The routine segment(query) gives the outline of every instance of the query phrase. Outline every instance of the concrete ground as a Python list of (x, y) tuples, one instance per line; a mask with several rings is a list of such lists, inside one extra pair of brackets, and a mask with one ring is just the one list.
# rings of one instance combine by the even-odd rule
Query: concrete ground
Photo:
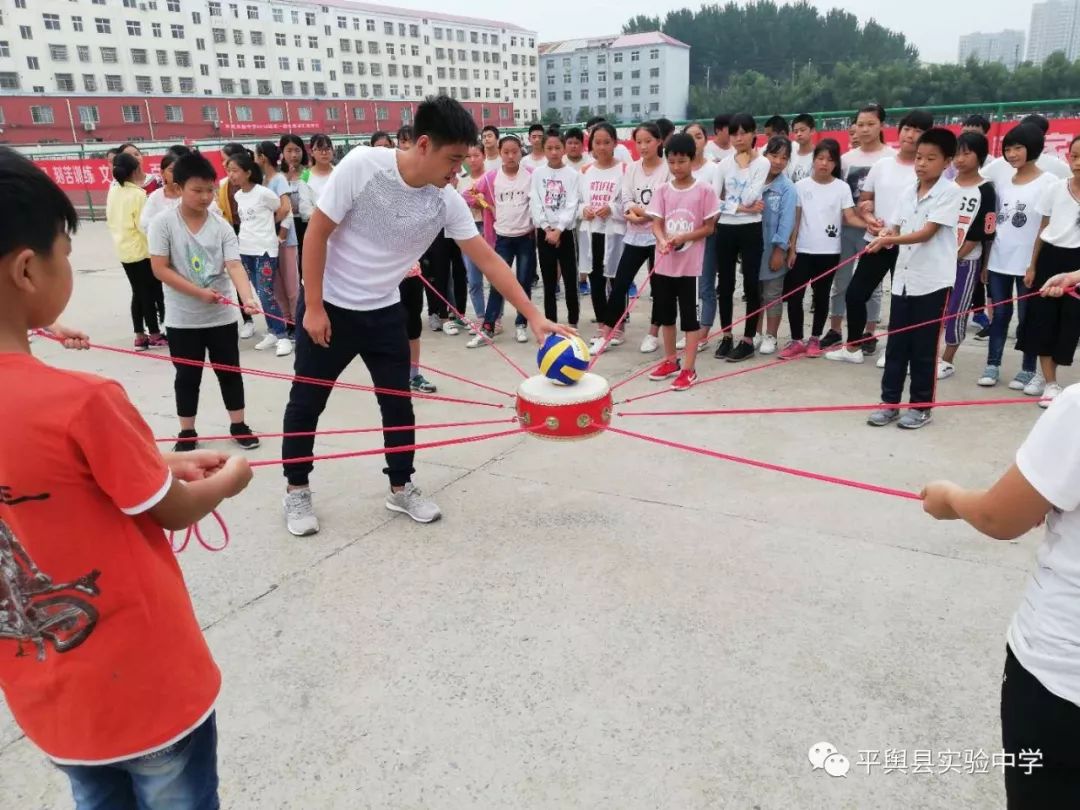
[[(443, 507), (445, 519), (425, 527), (384, 510), (381, 457), (323, 462), (312, 479), (324, 531), (301, 540), (285, 532), (280, 507), (283, 481), (275, 467), (261, 469), (247, 492), (222, 508), (234, 540), (222, 554), (191, 547), (181, 557), (193, 601), (225, 679), (219, 704), (221, 796), (228, 808), (943, 808), (1004, 806), (1001, 772), (973, 773), (955, 753), (958, 771), (940, 773), (954, 752), (1000, 751), (998, 699), (1006, 627), (1032, 562), (1035, 534), (1016, 544), (989, 541), (963, 525), (935, 523), (916, 502), (778, 474), (604, 434), (586, 442), (550, 443), (526, 435), (427, 451), (418, 456), (418, 481)], [(1021, 406), (938, 409), (933, 425), (917, 433), (866, 427), (862, 413), (616, 419), (616, 425), (722, 451), (908, 490), (940, 476), (979, 486), (992, 483), (1041, 411), (1032, 402)], [(626, 410), (875, 402), (881, 380), (878, 369), (807, 360), (627, 406)], [(76, 293), (64, 320), (103, 344), (129, 346), (128, 289), (103, 225), (86, 225), (75, 241)], [(170, 364), (98, 351), (71, 353), (39, 341), (34, 351), (49, 362), (118, 378), (159, 436), (175, 431)], [(5, 808), (70, 808), (66, 779), (20, 733), (4, 710), (0, 719), (0, 780)], [(465, 338), (429, 333), (422, 340), (425, 363), (512, 390), (517, 376), (491, 349), (465, 350)], [(288, 383), (248, 377), (249, 423), (258, 431), (279, 431)], [(986, 345), (968, 341), (958, 356), (958, 375), (940, 386), (940, 398), (987, 398), (1011, 393), (975, 387)], [(377, 425), (373, 395), (340, 390), (332, 396), (322, 429)], [(614, 381), (641, 367), (641, 317), (635, 315), (627, 344), (602, 358), (596, 370)], [(511, 417), (511, 410), (418, 401), (418, 423)], [(827, 740), (852, 763), (846, 779), (811, 769), (808, 749)], [(199, 426), (206, 436), (227, 426), (215, 381), (206, 375)], [(377, 435), (320, 437), (318, 453), (378, 447)], [(432, 374), (444, 393), (511, 406), (511, 400)], [(245, 341), (241, 363), (252, 368), (290, 370), (291, 362), (254, 352)], [(888, 750), (905, 751), (907, 772), (857, 765)], [(536, 351), (505, 336), (500, 346), (529, 369)], [(421, 433), (421, 440), (498, 430), (497, 426)], [(279, 442), (268, 439), (252, 459), (280, 458)], [(728, 369), (709, 354), (699, 363), (703, 377)], [(638, 395), (656, 388), (643, 377), (619, 391)], [(912, 772), (916, 756), (930, 756), (933, 774)], [(1004, 372), (1011, 376), (1019, 359), (1010, 349)], [(358, 362), (347, 379), (369, 382)]]

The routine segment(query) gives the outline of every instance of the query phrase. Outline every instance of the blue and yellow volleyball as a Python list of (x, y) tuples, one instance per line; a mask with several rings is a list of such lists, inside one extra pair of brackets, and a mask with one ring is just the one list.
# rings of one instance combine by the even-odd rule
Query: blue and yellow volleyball
[(574, 336), (568, 337), (552, 334), (544, 342), (538, 353), (537, 362), (541, 373), (553, 382), (563, 385), (572, 385), (580, 380), (588, 368), (590, 357), (588, 346), (580, 337)]

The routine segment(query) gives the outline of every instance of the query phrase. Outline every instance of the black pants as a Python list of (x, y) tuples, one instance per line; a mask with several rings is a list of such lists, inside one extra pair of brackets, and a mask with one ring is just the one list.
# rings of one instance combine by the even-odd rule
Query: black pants
[[(651, 271), (655, 261), (655, 245), (641, 246), (631, 245), (624, 243), (622, 253), (608, 300), (606, 313), (600, 320), (612, 329), (629, 307), (628, 289), (642, 265), (647, 261)], [(659, 325), (655, 295), (655, 275), (653, 275), (653, 316), (650, 323)]]
[(121, 262), (132, 290), (130, 309), (134, 332), (137, 334), (144, 333), (158, 334), (160, 332), (159, 319), (163, 319), (164, 313), (163, 294), (161, 282), (153, 275), (149, 258), (134, 262)]
[[(736, 265), (740, 257), (743, 276), (743, 288), (746, 299), (747, 313), (756, 313), (761, 307), (761, 294), (759, 278), (760, 268), (764, 248), (762, 227), (760, 223), (748, 223), (737, 225), (716, 225), (717, 285), (717, 306), (720, 316), (721, 326), (724, 331), (729, 331), (733, 320), (733, 302), (736, 285)], [(754, 314), (745, 321), (744, 335), (751, 339), (757, 332), (760, 314)]]
[[(1015, 757), (1017, 767), (1005, 767), (1004, 772), (1008, 810), (1054, 810), (1080, 807), (1080, 707), (1048, 691), (1016, 658), (1011, 649), (1007, 646), (1001, 693), (1001, 718), (1003, 750)], [(1021, 765), (1029, 758), (1021, 758), (1021, 752), (1027, 752), (1041, 751), (1041, 759), (1034, 760), (1042, 767), (1025, 768)]]
[(556, 288), (561, 275), (566, 299), (568, 322), (571, 326), (577, 326), (579, 319), (579, 305), (577, 281), (576, 239), (577, 233), (572, 229), (562, 232), (557, 245), (548, 244), (543, 229), (537, 229), (536, 238), (539, 266), (544, 288), (544, 303), (545, 317), (552, 322), (558, 322), (558, 310), (556, 296)]
[(421, 337), (423, 329), (423, 322), (422, 318), (425, 286), (420, 277), (416, 276), (405, 277), (399, 286), (402, 307), (405, 313), (406, 332), (409, 340), (415, 340)]
[[(811, 285), (813, 309), (811, 337), (820, 337), (824, 329), (829, 310), (829, 301), (834, 273), (826, 273), (830, 268), (834, 268), (840, 261), (840, 254), (814, 254), (798, 253), (794, 267), (784, 277), (784, 295), (814, 279)], [(803, 303), (805, 291), (805, 286), (787, 299), (788, 316), (792, 340), (804, 340), (804, 314)]]
[(867, 303), (886, 276), (894, 271), (898, 256), (898, 248), (863, 254), (858, 260), (845, 296), (849, 343), (859, 340), (864, 336), (867, 322)]
[(700, 327), (697, 315), (697, 276), (671, 277), (657, 273), (652, 276), (652, 284), (657, 322), (661, 326), (674, 326), (678, 314), (682, 332), (696, 332)]
[[(886, 362), (882, 382), (882, 403), (898, 405), (902, 398), (905, 378), (910, 372), (910, 402), (933, 402), (936, 376), (937, 349), (943, 322), (933, 322), (917, 328), (889, 336), (886, 351)], [(921, 296), (893, 295), (891, 300), (889, 332), (944, 317), (950, 289), (946, 288)]]
[[(444, 320), (451, 316), (446, 303), (436, 295), (435, 289), (453, 303), (454, 307), (460, 312), (465, 312), (467, 298), (467, 276), (463, 258), (458, 245), (441, 232), (421, 257), (420, 263), (423, 274), (436, 289), (425, 286), (429, 314), (436, 315)], [(453, 290), (451, 295), (450, 289), (452, 280)]]
[(606, 241), (605, 234), (601, 233), (591, 233), (591, 253), (592, 269), (589, 275), (590, 293), (595, 317), (598, 322), (602, 321), (607, 311), (608, 305), (608, 280), (604, 275), (604, 265)]
[[(1080, 301), (1069, 294), (1058, 298), (1045, 298), (1038, 296), (1028, 299), (1024, 328), (1018, 333), (1017, 348), (1023, 352), (1051, 358), (1058, 366), (1071, 366), (1080, 340)], [(1040, 289), (1050, 277), (1059, 273), (1069, 272), (1080, 267), (1080, 248), (1062, 248), (1043, 242), (1035, 268), (1035, 278), (1031, 289)]]
[[(329, 347), (324, 348), (315, 344), (304, 329), (298, 329), (296, 335), (295, 375), (335, 382), (358, 354), (369, 371), (374, 387), (409, 393), (410, 358), (404, 308), (398, 304), (371, 311), (349, 310), (324, 302), (332, 333)], [(330, 387), (297, 381), (293, 383), (285, 412), (283, 431), (287, 433), (315, 431), (331, 391)], [(376, 393), (384, 428), (415, 425), (411, 397)], [(414, 452), (386, 453), (387, 466), (384, 470), (393, 486), (401, 486), (412, 480)], [(282, 449), (283, 459), (304, 458), (313, 455), (314, 435), (285, 437)], [(284, 473), (291, 486), (306, 486), (314, 464), (310, 461), (284, 463)], [(383, 431), (384, 447), (391, 448), (415, 444), (415, 431), (411, 430)], [(302, 291), (296, 316), (301, 323), (306, 307)]]
[(297, 265), (299, 278), (302, 279), (302, 263), (303, 243), (308, 223), (298, 216), (294, 216), (294, 220), (297, 242)]
[[(208, 358), (211, 363), (239, 367), (238, 331), (235, 322), (224, 326), (190, 329), (170, 327), (167, 333), (170, 355), (175, 358), (203, 362)], [(197, 415), (203, 366), (174, 363), (175, 373), (174, 389), (178, 417), (193, 418)], [(229, 411), (242, 410), (245, 406), (243, 379), (240, 372), (219, 370), (215, 369), (225, 407)]]

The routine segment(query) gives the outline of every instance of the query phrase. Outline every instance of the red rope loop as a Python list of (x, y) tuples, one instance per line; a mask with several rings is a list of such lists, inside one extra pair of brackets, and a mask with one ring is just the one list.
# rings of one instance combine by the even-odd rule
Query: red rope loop
[(168, 541), (175, 554), (183, 552), (188, 546), (193, 537), (205, 549), (211, 552), (220, 552), (228, 546), (230, 541), (230, 532), (222, 516), (214, 509), (211, 514), (221, 529), (223, 538), (220, 544), (216, 545), (210, 543), (205, 539), (200, 526), (200, 522), (197, 521), (186, 529), (182, 541), (176, 541), (177, 532), (171, 530), (167, 534)]

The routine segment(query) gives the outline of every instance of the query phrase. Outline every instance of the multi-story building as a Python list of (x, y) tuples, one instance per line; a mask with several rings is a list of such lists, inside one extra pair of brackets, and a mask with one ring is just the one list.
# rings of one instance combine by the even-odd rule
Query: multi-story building
[(624, 121), (635, 121), (663, 116), (677, 120), (685, 118), (689, 91), (689, 46), (660, 32), (645, 33), (544, 43), (540, 47), (540, 107), (543, 114), (552, 109), (557, 110), (562, 121), (575, 121), (584, 117), (582, 113), (604, 115)]
[(1070, 61), (1074, 61), (1080, 54), (1080, 0), (1049, 0), (1035, 3), (1032, 8), (1027, 50), (1027, 60), (1039, 64), (1043, 63), (1053, 52), (1062, 51)]
[(536, 34), (509, 23), (340, 0), (3, 0), (0, 12), (0, 125), (8, 142), (137, 137), (212, 137), (216, 132), (239, 135), (289, 128), (349, 133), (395, 128), (410, 121), (414, 106), (427, 95), (443, 92), (466, 103), (479, 121), (508, 125), (526, 123), (539, 117)]
[(966, 63), (972, 56), (981, 62), (996, 62), (1004, 64), (1008, 69), (1013, 69), (1023, 61), (1025, 33), (1019, 30), (1004, 30), (999, 32), (987, 33), (977, 32), (961, 36), (959, 40), (958, 58), (960, 63)]

